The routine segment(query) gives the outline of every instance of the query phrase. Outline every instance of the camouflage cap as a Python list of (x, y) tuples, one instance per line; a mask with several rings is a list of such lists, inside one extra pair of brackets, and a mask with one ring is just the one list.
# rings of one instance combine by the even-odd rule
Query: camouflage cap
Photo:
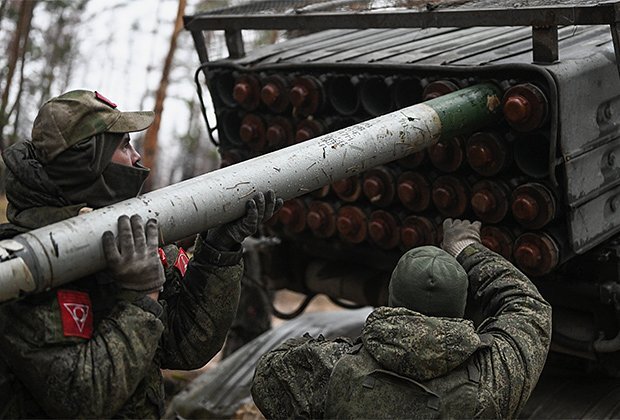
[(468, 284), (467, 273), (454, 257), (441, 249), (433, 246), (425, 246), (411, 249), (401, 257), (391, 276), (388, 300), (390, 306), (404, 307), (429, 316), (463, 318), (466, 303)]
[(153, 111), (120, 112), (115, 104), (97, 92), (82, 90), (74, 90), (51, 99), (42, 106), (33, 124), (32, 135), (32, 142), (35, 147), (38, 159), (43, 163), (48, 163), (65, 150), (83, 140), (103, 132), (120, 133), (125, 133), (141, 131), (149, 127), (153, 121), (154, 115)]

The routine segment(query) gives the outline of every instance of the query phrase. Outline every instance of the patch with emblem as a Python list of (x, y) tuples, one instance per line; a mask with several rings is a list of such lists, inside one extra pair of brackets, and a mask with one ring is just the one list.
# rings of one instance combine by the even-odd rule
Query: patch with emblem
[(159, 248), (158, 249), (158, 255), (162, 264), (164, 268), (168, 268), (169, 267), (169, 263), (168, 262), (167, 257), (163, 249), (161, 247)]
[(92, 304), (88, 293), (71, 290), (57, 290), (57, 297), (60, 308), (63, 331), (64, 337), (71, 337), (92, 338), (93, 328)]
[(188, 263), (189, 263), (189, 258), (183, 249), (184, 248), (179, 248), (179, 253), (176, 260), (174, 264), (174, 267), (180, 272), (181, 276), (184, 276), (186, 272)]

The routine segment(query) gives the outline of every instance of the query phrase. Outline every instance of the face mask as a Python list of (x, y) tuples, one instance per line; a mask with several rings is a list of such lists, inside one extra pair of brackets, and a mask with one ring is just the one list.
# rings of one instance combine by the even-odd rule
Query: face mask
[(99, 196), (93, 197), (91, 201), (86, 202), (95, 208), (113, 204), (127, 199), (135, 197), (140, 194), (144, 183), (150, 172), (149, 169), (139, 164), (132, 167), (114, 163), (110, 163), (103, 172), (101, 178), (101, 188)]
[(138, 195), (150, 170), (138, 164), (132, 167), (109, 162), (114, 152), (123, 139), (123, 134), (102, 133), (76, 145), (61, 154), (46, 166), (46, 170), (53, 182), (60, 187), (65, 198), (72, 204), (85, 203), (89, 207), (98, 208), (113, 204)]

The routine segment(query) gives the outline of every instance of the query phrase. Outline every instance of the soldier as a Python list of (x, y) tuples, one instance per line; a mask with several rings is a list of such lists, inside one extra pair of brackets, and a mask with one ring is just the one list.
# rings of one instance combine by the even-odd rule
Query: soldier
[[(124, 418), (159, 418), (163, 413), (164, 396), (161, 368), (194, 369), (204, 366), (221, 348), (237, 308), (243, 265), (241, 261), (241, 240), (255, 232), (262, 221), (269, 218), (282, 201), (270, 191), (258, 194), (247, 202), (247, 214), (238, 220), (209, 230), (197, 236), (193, 258), (189, 261), (184, 251), (172, 245), (158, 250), (158, 228), (155, 220), (142, 221), (139, 215), (118, 218), (118, 237), (107, 231), (101, 238), (108, 269), (69, 284), (0, 306), (0, 417)], [(128, 133), (145, 130), (153, 121), (153, 112), (120, 112), (115, 104), (96, 92), (79, 90), (66, 93), (43, 104), (34, 122), (31, 141), (22, 142), (7, 149), (3, 154), (7, 169), (8, 224), (0, 226), (0, 237), (5, 238), (69, 218), (89, 209), (103, 207), (137, 195), (149, 171), (139, 163), (140, 156), (131, 145)]]
[[(412, 249), (402, 256), (393, 272), (389, 287), (389, 306), (377, 308), (366, 319), (361, 336), (354, 343), (347, 339), (327, 340), (308, 336), (291, 340), (261, 357), (256, 369), (252, 391), (255, 403), (267, 418), (513, 418), (518, 416), (538, 380), (548, 352), (551, 330), (551, 308), (528, 278), (502, 257), (480, 245), (480, 223), (448, 219), (444, 223), (443, 250), (429, 246)], [(468, 288), (470, 305), (480, 310), (484, 319), (476, 329), (472, 321), (464, 319)]]

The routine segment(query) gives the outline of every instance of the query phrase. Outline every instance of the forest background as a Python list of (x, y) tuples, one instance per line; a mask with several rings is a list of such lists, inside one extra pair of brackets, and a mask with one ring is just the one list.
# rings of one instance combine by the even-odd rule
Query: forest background
[[(160, 118), (145, 132), (133, 135), (133, 144), (143, 156), (143, 164), (153, 170), (146, 190), (158, 188), (216, 169), (219, 165), (219, 155), (208, 139), (194, 83), (194, 74), (200, 63), (190, 33), (182, 28), (182, 16), (195, 14), (212, 9), (240, 4), (244, 0), (0, 0), (0, 48), (5, 52), (0, 57), (0, 152), (15, 142), (29, 139), (33, 120), (42, 104), (50, 98), (73, 89), (97, 90), (117, 104), (121, 110), (154, 110)], [(223, 32), (206, 32), (209, 57), (213, 60), (227, 55)], [(277, 41), (276, 31), (247, 31), (244, 36), (249, 48)], [(207, 115), (214, 121), (213, 108), (207, 99)]]

